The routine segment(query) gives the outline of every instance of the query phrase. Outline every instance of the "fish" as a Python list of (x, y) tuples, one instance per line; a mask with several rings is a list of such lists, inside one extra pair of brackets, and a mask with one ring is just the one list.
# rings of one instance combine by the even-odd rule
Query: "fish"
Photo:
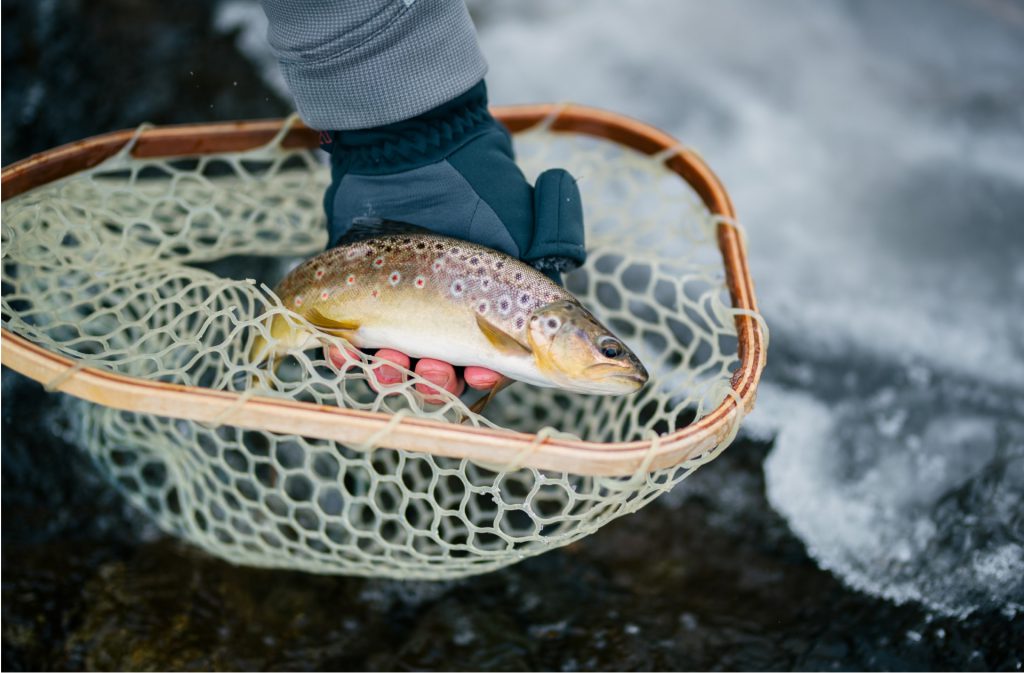
[[(494, 370), (510, 380), (590, 394), (620, 395), (638, 392), (648, 382), (648, 374), (638, 357), (567, 290), (528, 264), (493, 249), (402, 223), (380, 221), (356, 224), (340, 244), (301, 263), (282, 280), (275, 290), (284, 307), (304, 317), (318, 331), (343, 338), (358, 349), (392, 348), (415, 358), (434, 358), (459, 366), (480, 366)], [(256, 364), (292, 351), (316, 346), (318, 334), (277, 314), (269, 324), (270, 341), (258, 334), (250, 350), (250, 360)]]

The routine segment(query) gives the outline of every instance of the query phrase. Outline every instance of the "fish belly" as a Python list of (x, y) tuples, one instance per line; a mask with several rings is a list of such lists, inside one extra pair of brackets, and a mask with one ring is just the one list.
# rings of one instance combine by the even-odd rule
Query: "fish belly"
[(495, 349), (479, 330), (474, 321), (471, 328), (442, 323), (435, 319), (428, 323), (412, 320), (406, 320), (399, 324), (380, 324), (363, 326), (353, 335), (352, 344), (362, 348), (390, 348), (406, 354), (415, 359), (424, 358), (438, 359), (459, 366), (479, 366), (494, 370), (512, 379), (540, 386), (550, 387), (554, 385), (536, 366), (532, 357), (506, 355)]

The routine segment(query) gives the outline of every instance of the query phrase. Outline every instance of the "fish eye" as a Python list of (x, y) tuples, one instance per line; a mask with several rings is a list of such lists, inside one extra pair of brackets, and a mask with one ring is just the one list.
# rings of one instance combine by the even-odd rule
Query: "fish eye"
[(618, 359), (624, 352), (624, 346), (617, 340), (611, 337), (604, 337), (599, 340), (598, 345), (601, 354), (605, 357), (611, 359)]

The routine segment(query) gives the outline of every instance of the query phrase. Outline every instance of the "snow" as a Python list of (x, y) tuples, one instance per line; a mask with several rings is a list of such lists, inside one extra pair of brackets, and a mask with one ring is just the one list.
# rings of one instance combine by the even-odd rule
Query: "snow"
[(1020, 608), (1019, 599), (1024, 593), (1024, 552), (1019, 539), (1020, 495), (1024, 486), (1024, 424), (1007, 408), (987, 407), (942, 391), (936, 399), (927, 387), (894, 392), (890, 389), (867, 400), (851, 399), (830, 405), (812, 395), (771, 385), (761, 397), (761, 413), (753, 425), (764, 433), (764, 422), (776, 428), (775, 446), (765, 465), (768, 501), (787, 518), (793, 531), (807, 543), (810, 554), (853, 586), (900, 602), (919, 601), (943, 613), (965, 615), (975, 609), (997, 607), (1012, 613)]
[(482, 45), (491, 66), (488, 81), (493, 103), (569, 100), (611, 109), (657, 124), (699, 151), (727, 184), (747, 231), (759, 300), (773, 332), (768, 371), (748, 432), (776, 440), (765, 470), (769, 500), (820, 564), (861, 590), (902, 602), (913, 600), (953, 615), (997, 606), (1011, 613), (1024, 597), (1024, 550), (1020, 523), (1024, 461), (1024, 271), (1024, 89), (1020, 88), (1019, 63), (1024, 62), (1023, 17), (1009, 9), (974, 3), (758, 3), (742, 2), (637, 4), (608, 1), (586, 3), (474, 3)]
[(283, 100), (291, 102), (292, 98), (276, 58), (271, 51), (267, 39), (268, 19), (258, 3), (245, 0), (227, 0), (215, 6), (214, 25), (219, 32), (226, 33), (237, 31), (236, 44), (239, 51), (256, 65), (262, 79)]
[[(567, 100), (615, 110), (658, 125), (701, 152), (729, 189), (747, 233), (761, 308), (772, 329), (772, 347), (757, 410), (744, 431), (775, 442), (764, 468), (769, 500), (819, 563), (856, 588), (900, 602), (917, 601), (953, 615), (995, 606), (1010, 615), (1024, 603), (1024, 541), (1020, 521), (1024, 495), (1024, 99), (1018, 65), (1024, 61), (1024, 13), (1016, 4), (925, 0), (842, 2), (675, 2), (477, 0), (470, 3), (490, 69), (488, 84), (493, 104)], [(241, 26), (240, 46), (273, 82), (276, 76), (254, 3), (231, 0), (220, 5), (218, 26)]]

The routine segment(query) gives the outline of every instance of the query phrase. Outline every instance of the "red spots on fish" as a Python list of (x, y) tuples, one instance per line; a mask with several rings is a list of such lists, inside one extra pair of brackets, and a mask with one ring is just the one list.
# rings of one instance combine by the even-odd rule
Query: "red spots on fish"
[(414, 286), (418, 289), (423, 289), (426, 284), (426, 279), (422, 276), (417, 276), (414, 280)]
[(374, 298), (378, 298), (379, 296), (379, 291), (375, 289), (373, 291), (372, 289), (371, 296)]
[(477, 305), (477, 311), (482, 315), (486, 314), (489, 310), (490, 306), (489, 302), (486, 300), (481, 300)]
[(301, 296), (297, 296), (294, 300), (295, 305), (298, 307), (298, 306), (302, 306), (303, 302), (303, 297)]
[(324, 290), (319, 297), (323, 300), (325, 300), (329, 298), (330, 294), (328, 291)]
[(384, 262), (384, 258), (380, 256), (379, 256), (373, 260), (373, 264), (375, 267), (379, 267), (383, 266)]
[(346, 279), (346, 283), (349, 285), (354, 285), (356, 281), (356, 276), (354, 275), (349, 275)]
[(432, 268), (436, 272), (440, 271), (444, 265), (443, 260), (439, 258), (433, 262)]
[(464, 294), (465, 290), (465, 285), (464, 281), (460, 279), (455, 279), (457, 280), (453, 281), (450, 287), (451, 294), (456, 297), (460, 297)]
[(323, 278), (324, 274), (324, 269), (320, 268), (318, 268), (315, 272), (315, 276), (318, 280), (319, 279)]
[(392, 286), (396, 286), (401, 280), (401, 274), (397, 271), (392, 271), (389, 277), (389, 281)]

